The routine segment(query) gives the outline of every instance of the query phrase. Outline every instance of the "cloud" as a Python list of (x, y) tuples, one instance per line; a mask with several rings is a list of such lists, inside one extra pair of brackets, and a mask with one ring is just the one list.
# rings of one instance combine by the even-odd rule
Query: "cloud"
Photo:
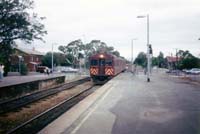
[(156, 56), (161, 51), (165, 52), (166, 55), (170, 51), (174, 51), (173, 48), (188, 49), (197, 55), (198, 53), (200, 41), (197, 40), (200, 36), (199, 26), (200, 22), (200, 7), (199, 9), (200, 1), (198, 0), (161, 0), (96, 0), (75, 0), (71, 1), (67, 0), (59, 0), (55, 1), (45, 0), (35, 0), (35, 10), (39, 15), (48, 17), (45, 23), (49, 34), (45, 37), (46, 43), (45, 45), (46, 49), (42, 49), (42, 43), (36, 42), (39, 49), (46, 51), (51, 49), (51, 43), (56, 42), (62, 44), (67, 43), (73, 40), (85, 37), (88, 42), (93, 39), (99, 39), (105, 42), (109, 45), (112, 45), (121, 52), (124, 57), (129, 57), (130, 43), (132, 38), (139, 38), (135, 43), (135, 55), (141, 51), (146, 51), (146, 19), (137, 19), (136, 16), (150, 14), (150, 42), (153, 46), (155, 54)]

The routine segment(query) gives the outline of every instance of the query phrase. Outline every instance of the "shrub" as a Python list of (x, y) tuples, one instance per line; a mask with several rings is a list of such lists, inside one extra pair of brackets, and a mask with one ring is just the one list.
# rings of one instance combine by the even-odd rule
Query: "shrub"
[(20, 74), (23, 75), (27, 75), (28, 74), (28, 70), (26, 65), (25, 64), (21, 64), (21, 69)]

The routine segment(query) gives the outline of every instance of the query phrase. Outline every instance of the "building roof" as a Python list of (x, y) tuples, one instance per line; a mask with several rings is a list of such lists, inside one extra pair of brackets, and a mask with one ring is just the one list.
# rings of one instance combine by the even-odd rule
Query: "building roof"
[(34, 49), (36, 48), (30, 49), (28, 49), (19, 47), (15, 47), (15, 49), (16, 49), (23, 52), (27, 54), (36, 55), (45, 55), (45, 53), (40, 52), (36, 50)]
[(168, 62), (176, 62), (181, 60), (181, 58), (180, 57), (176, 57), (168, 56), (166, 57)]

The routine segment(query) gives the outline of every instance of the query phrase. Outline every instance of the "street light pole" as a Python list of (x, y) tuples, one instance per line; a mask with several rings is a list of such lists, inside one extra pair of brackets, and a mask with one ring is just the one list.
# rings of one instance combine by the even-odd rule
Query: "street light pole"
[(53, 58), (53, 43), (52, 46), (52, 67), (51, 68), (53, 74), (53, 61), (54, 63)]
[(147, 13), (147, 61), (148, 59), (147, 65), (148, 67), (147, 70), (148, 68), (147, 72), (148, 70), (147, 75), (147, 82), (150, 82), (150, 54), (149, 41), (149, 16)]
[(149, 45), (150, 47), (149, 40), (149, 14), (148, 14), (145, 16), (137, 16), (137, 18), (145, 18), (146, 17), (147, 19), (147, 82), (150, 82), (150, 50)]
[(56, 43), (53, 43), (52, 46), (52, 66), (51, 69), (53, 74), (54, 66), (54, 55), (53, 52), (54, 54), (53, 47), (55, 44), (56, 46)]
[[(86, 50), (84, 50), (84, 74), (86, 74)], [(83, 43), (86, 47), (86, 37), (84, 33), (83, 36)]]
[(131, 71), (133, 74), (133, 38), (131, 41)]

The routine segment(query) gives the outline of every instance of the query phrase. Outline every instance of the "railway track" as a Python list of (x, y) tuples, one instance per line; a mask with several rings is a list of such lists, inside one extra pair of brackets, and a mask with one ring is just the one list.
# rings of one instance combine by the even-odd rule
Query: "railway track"
[(101, 86), (91, 86), (85, 90), (61, 102), (55, 106), (36, 116), (27, 121), (20, 125), (8, 131), (7, 134), (34, 134), (41, 130), (43, 128), (58, 117), (62, 114), (68, 110), (76, 104), (92, 93)]
[(27, 95), (14, 99), (6, 101), (7, 102), (0, 103), (0, 114), (2, 114), (16, 109), (24, 106), (31, 103), (41, 99), (49, 96), (52, 95), (56, 94), (62, 91), (73, 87), (81, 84), (90, 80), (90, 77), (85, 77), (87, 78), (82, 79), (72, 82), (63, 84), (57, 87), (44, 90), (33, 93), (29, 95)]

